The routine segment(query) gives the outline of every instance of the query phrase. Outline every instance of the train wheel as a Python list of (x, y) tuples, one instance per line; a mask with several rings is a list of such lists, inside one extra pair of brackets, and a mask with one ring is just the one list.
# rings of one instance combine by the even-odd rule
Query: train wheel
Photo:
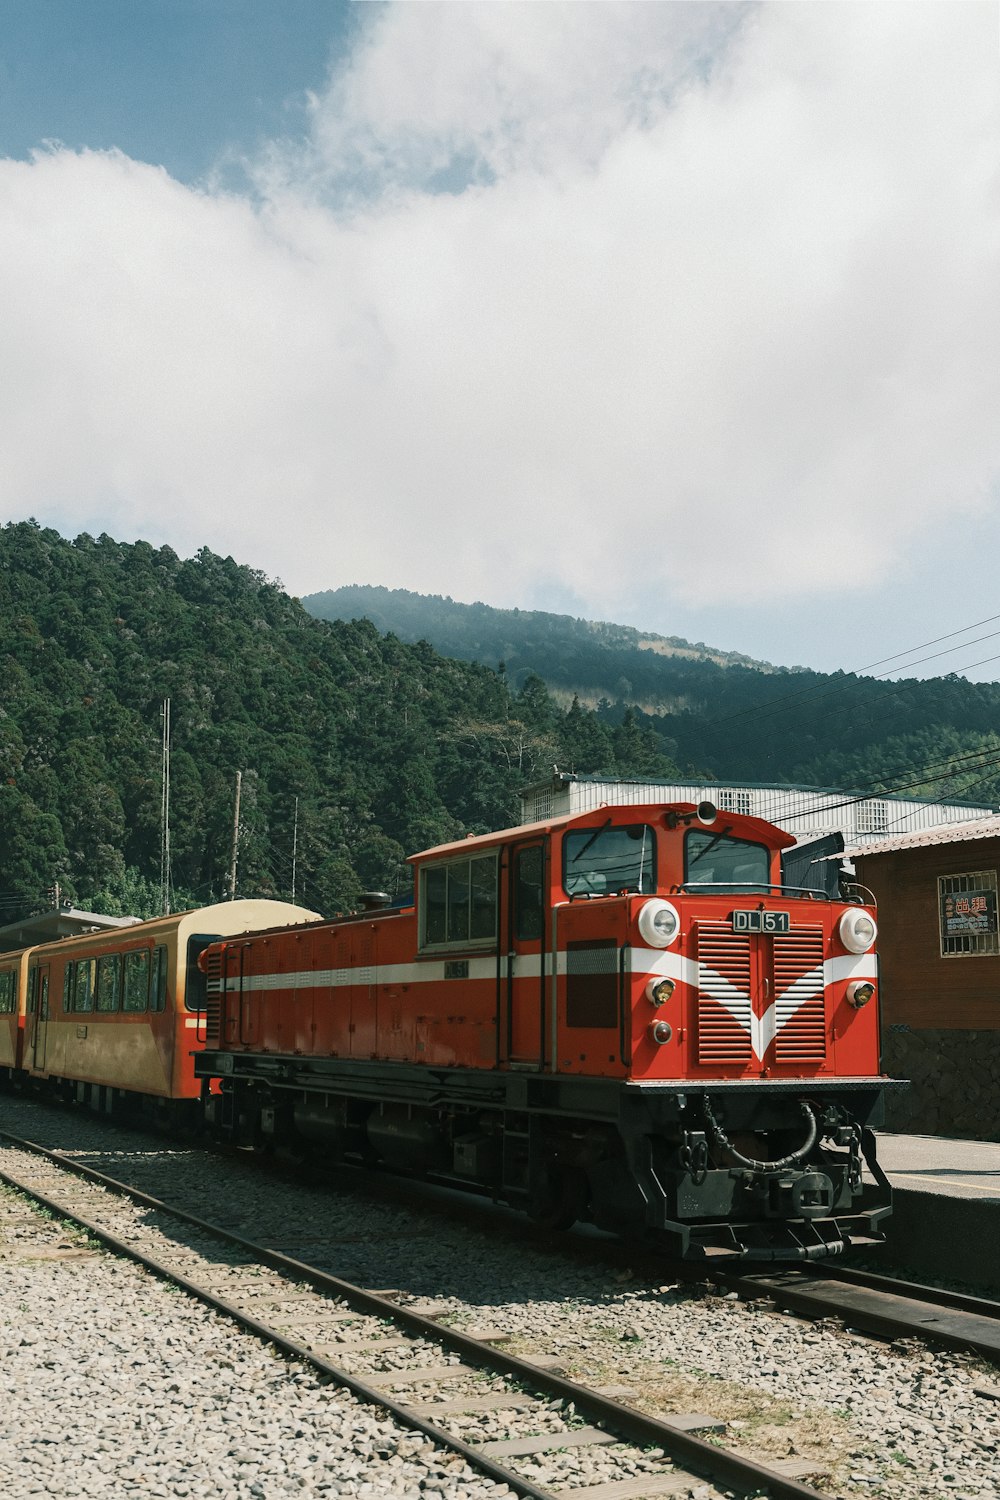
[(529, 1216), (538, 1227), (546, 1230), (561, 1231), (569, 1229), (586, 1212), (589, 1199), (589, 1185), (586, 1174), (581, 1167), (550, 1163), (543, 1170), (529, 1208)]

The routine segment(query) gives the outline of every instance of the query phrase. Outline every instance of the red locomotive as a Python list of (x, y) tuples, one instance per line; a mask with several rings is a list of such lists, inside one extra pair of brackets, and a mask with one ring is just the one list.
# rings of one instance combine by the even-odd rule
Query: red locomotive
[(889, 1186), (876, 1162), (872, 1130), (888, 1080), (880, 1076), (875, 913), (859, 897), (782, 886), (782, 854), (795, 840), (769, 823), (702, 804), (606, 808), (444, 845), (416, 856), (414, 905), (220, 941), (201, 956), (208, 980), (205, 1048), (194, 1060), (214, 1127), (245, 1143), (315, 1142), (329, 1152), (448, 1178), (524, 1207), (538, 1220), (556, 1227), (584, 1217), (605, 1228), (652, 1231), (675, 1255), (813, 1259), (874, 1238), (889, 1207)]

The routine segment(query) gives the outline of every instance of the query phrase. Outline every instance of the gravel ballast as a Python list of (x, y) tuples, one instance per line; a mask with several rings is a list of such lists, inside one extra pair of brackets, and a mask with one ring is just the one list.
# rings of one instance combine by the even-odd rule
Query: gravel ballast
[(87, 1248), (85, 1237), (28, 1209), (20, 1195), (0, 1192), (0, 1383), (7, 1394), (0, 1419), (0, 1487), (7, 1500), (31, 1496), (234, 1496), (265, 1500), (284, 1495), (500, 1498), (512, 1492), (475, 1475), (465, 1463), (325, 1382), (306, 1367), (285, 1361), (233, 1324), (139, 1268)]
[[(641, 1284), (616, 1268), (516, 1244), (509, 1234), (509, 1216), (469, 1227), (452, 1209), (417, 1209), (340, 1187), (313, 1189), (262, 1174), (254, 1161), (212, 1159), (193, 1149), (177, 1149), (137, 1132), (109, 1132), (103, 1123), (0, 1100), (0, 1121), (57, 1148), (86, 1152), (94, 1165), (171, 1199), (182, 1199), (247, 1234), (369, 1287), (396, 1288), (447, 1306), (446, 1320), (465, 1327), (501, 1328), (511, 1336), (513, 1352), (557, 1354), (571, 1376), (592, 1385), (627, 1386), (646, 1410), (710, 1413), (729, 1423), (725, 1440), (763, 1460), (815, 1460), (815, 1486), (835, 1497), (882, 1496), (889, 1500), (996, 1500), (1000, 1493), (1000, 1403), (976, 1391), (1000, 1383), (1000, 1374), (964, 1356), (858, 1338), (834, 1323), (816, 1324), (700, 1289)], [(259, 1363), (217, 1382), (209, 1397), (226, 1409), (225, 1392), (243, 1390), (262, 1414), (277, 1370), (309, 1408), (294, 1447), (311, 1454), (320, 1440), (331, 1444), (326, 1493), (389, 1495), (438, 1493), (477, 1496), (499, 1492), (483, 1480), (455, 1481), (447, 1464), (439, 1478), (421, 1464), (415, 1480), (397, 1464), (400, 1484), (387, 1488), (388, 1463), (371, 1446), (354, 1447), (354, 1420), (380, 1425), (373, 1413), (275, 1359), (249, 1340)], [(560, 1482), (597, 1483), (607, 1449), (559, 1457)], [(501, 1425), (479, 1416), (457, 1423), (464, 1436), (490, 1439), (521, 1431), (520, 1415), (507, 1412)], [(46, 1402), (44, 1360), (21, 1353), (26, 1364), (7, 1378), (28, 1381), (40, 1410)], [(44, 1310), (43, 1282), (31, 1274), (14, 1299)], [(337, 1427), (318, 1427), (313, 1402), (352, 1414)], [(520, 1465), (542, 1484), (555, 1472), (550, 1454)], [(213, 1494), (229, 1475), (187, 1481), (190, 1494)], [(207, 1319), (216, 1339), (226, 1324), (196, 1307), (195, 1321)], [(77, 1318), (65, 1294), (56, 1304), (64, 1324)], [(289, 1472), (277, 1470), (267, 1500)], [(4, 1319), (10, 1321), (10, 1290), (4, 1288)], [(361, 1469), (337, 1470), (334, 1463), (357, 1461)], [(159, 1289), (172, 1307), (183, 1300)], [(144, 1438), (134, 1422), (122, 1430)], [(257, 1396), (257, 1369), (267, 1397)], [(227, 1429), (217, 1405), (212, 1418)]]

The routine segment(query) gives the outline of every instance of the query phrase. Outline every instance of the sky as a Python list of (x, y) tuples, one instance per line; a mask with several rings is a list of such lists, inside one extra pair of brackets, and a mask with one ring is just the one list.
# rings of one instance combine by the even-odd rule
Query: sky
[(409, 0), (5, 0), (0, 13), (0, 522), (32, 517), (70, 537), (86, 532), (231, 555), (302, 594), (357, 582), (608, 620), (822, 670), (904, 666), (939, 636), (948, 654), (914, 669), (1000, 679), (1000, 6), (992, 3), (575, 3)]

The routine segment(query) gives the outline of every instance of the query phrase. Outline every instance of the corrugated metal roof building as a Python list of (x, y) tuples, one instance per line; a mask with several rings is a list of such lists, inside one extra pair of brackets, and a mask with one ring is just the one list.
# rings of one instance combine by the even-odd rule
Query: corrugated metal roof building
[(722, 811), (758, 816), (793, 833), (800, 844), (833, 832), (842, 833), (848, 846), (866, 844), (890, 835), (913, 833), (999, 814), (990, 806), (902, 797), (894, 795), (867, 796), (849, 790), (763, 783), (716, 783), (705, 781), (678, 781), (670, 783), (647, 780), (622, 781), (590, 776), (577, 776), (556, 771), (552, 777), (527, 787), (521, 794), (522, 822), (542, 821), (551, 817), (592, 810), (598, 806), (710, 800)]

